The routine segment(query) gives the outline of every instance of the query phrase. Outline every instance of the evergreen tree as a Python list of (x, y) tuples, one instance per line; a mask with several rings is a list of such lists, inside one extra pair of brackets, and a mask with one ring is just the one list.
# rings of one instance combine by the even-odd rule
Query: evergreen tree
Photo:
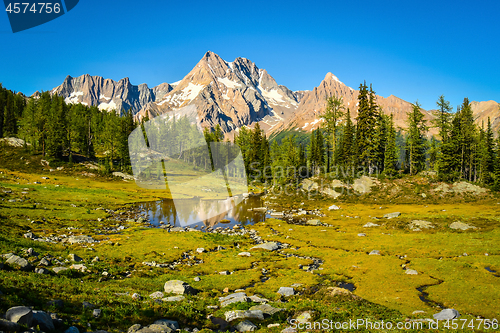
[(460, 162), (461, 158), (460, 151), (460, 138), (461, 134), (460, 127), (460, 114), (456, 113), (451, 122), (451, 127), (446, 141), (442, 143), (440, 159), (438, 165), (438, 176), (440, 180), (449, 181), (453, 181), (459, 179), (461, 174), (460, 171)]
[(474, 118), (468, 98), (465, 98), (459, 112), (460, 124), (460, 153), (461, 161), (460, 168), (461, 177), (470, 181), (474, 180), (473, 179), (475, 169), (474, 166), (474, 162), (476, 157), (475, 142), (476, 133), (477, 129), (474, 123)]
[[(335, 165), (339, 162), (335, 160), (337, 148), (337, 124), (342, 118), (344, 114), (344, 107), (342, 97), (339, 98), (335, 96), (327, 98), (327, 105), (324, 113), (321, 117), (324, 121), (325, 128), (326, 132), (330, 135), (329, 147), (331, 147), (332, 164)], [(328, 160), (328, 166), (330, 161)], [(328, 169), (329, 172), (329, 166)]]
[(428, 131), (425, 123), (424, 115), (421, 111), (420, 105), (417, 101), (413, 106), (412, 111), (408, 115), (408, 127), (407, 150), (407, 156), (410, 175), (414, 175), (425, 169), (425, 133)]
[(387, 177), (391, 178), (396, 176), (397, 172), (397, 167), (398, 161), (396, 141), (396, 131), (394, 125), (393, 115), (392, 113), (387, 124), (386, 139), (386, 144), (384, 158), (384, 173)]
[(358, 97), (358, 112), (356, 132), (357, 158), (360, 165), (367, 169), (370, 175), (374, 170), (375, 166), (374, 159), (374, 154), (375, 150), (374, 143), (374, 138), (375, 134), (374, 129), (377, 121), (378, 109), (376, 102), (375, 94), (371, 87), (369, 93), (366, 83), (360, 85), (360, 91)]

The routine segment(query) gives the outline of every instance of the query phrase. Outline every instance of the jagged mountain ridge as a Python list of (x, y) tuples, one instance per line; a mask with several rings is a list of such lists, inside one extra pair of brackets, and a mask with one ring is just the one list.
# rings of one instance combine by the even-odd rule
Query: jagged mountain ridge
[[(136, 118), (140, 119), (145, 116), (153, 117), (192, 104), (196, 105), (199, 118), (203, 127), (214, 128), (218, 123), (227, 134), (236, 132), (243, 126), (253, 127), (257, 121), (267, 133), (274, 133), (284, 130), (295, 130), (310, 131), (321, 126), (320, 114), (325, 110), (327, 96), (341, 96), (354, 122), (357, 115), (357, 98), (359, 91), (345, 85), (333, 73), (328, 73), (318, 86), (312, 90), (292, 91), (283, 85), (279, 85), (265, 69), (261, 69), (248, 59), (239, 57), (232, 62), (227, 62), (215, 53), (208, 51), (193, 69), (181, 80), (175, 83), (164, 83), (152, 88), (144, 84), (136, 86), (131, 84), (128, 78), (116, 81), (98, 76), (83, 75), (75, 78), (68, 76), (61, 85), (50, 92), (65, 97), (66, 102), (97, 106), (103, 110), (132, 110)], [(388, 97), (377, 96), (377, 102), (386, 114), (393, 114), (396, 126), (406, 128), (407, 113), (411, 110), (412, 104), (392, 95)], [(478, 126), (490, 116), (496, 133), (500, 128), (500, 111), (495, 101), (487, 102), (471, 102)], [(431, 111), (422, 110), (429, 125), (433, 117)], [(435, 129), (430, 132), (435, 135)]]
[(78, 77), (67, 76), (61, 85), (51, 90), (51, 94), (56, 94), (65, 98), (66, 103), (81, 103), (88, 106), (98, 106), (99, 109), (108, 111), (115, 110), (120, 113), (123, 110), (127, 111), (131, 109), (133, 113), (137, 113), (141, 109), (148, 103), (162, 97), (174, 88), (168, 83), (161, 84), (153, 88), (149, 88), (146, 84), (141, 84), (137, 86), (131, 84), (128, 77), (120, 80), (117, 82), (111, 79), (105, 79), (99, 76), (92, 76), (86, 74)]

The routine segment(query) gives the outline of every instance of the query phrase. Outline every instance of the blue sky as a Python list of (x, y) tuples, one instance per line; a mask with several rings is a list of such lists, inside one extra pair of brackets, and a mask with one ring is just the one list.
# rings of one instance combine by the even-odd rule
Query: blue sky
[(277, 81), (293, 90), (313, 89), (331, 71), (344, 83), (356, 89), (363, 80), (372, 83), (377, 94), (387, 97), (392, 94), (411, 102), (419, 101), (425, 109), (435, 108), (435, 102), (442, 93), (456, 107), (466, 97), (477, 101), (492, 100), (500, 101), (500, 1), (331, 1), (324, 2), (304, 1), (239, 1), (225, 2), (203, 1), (107, 1), (82, 0), (74, 9), (56, 20), (23, 32), (12, 34), (6, 13), (0, 13), (0, 80), (6, 88), (31, 94), (37, 90), (49, 90), (61, 83), (67, 75), (76, 76), (84, 74), (98, 75), (116, 80), (128, 76), (133, 84), (147, 83), (151, 87), (164, 82), (172, 82), (182, 79), (209, 49), (229, 62), (240, 56), (251, 60), (269, 72)]

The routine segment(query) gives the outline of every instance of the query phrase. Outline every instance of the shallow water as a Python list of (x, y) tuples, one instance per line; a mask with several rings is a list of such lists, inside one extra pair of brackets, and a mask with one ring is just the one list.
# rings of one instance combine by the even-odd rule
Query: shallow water
[(139, 204), (139, 208), (147, 213), (150, 223), (154, 226), (159, 227), (162, 221), (166, 224), (170, 223), (174, 227), (184, 227), (199, 228), (203, 226), (216, 228), (221, 227), (225, 228), (234, 226), (235, 224), (248, 225), (263, 221), (270, 216), (264, 211), (252, 211), (251, 209), (262, 207), (261, 199), (258, 197), (250, 197), (242, 200), (239, 204), (235, 205), (233, 201), (229, 199), (223, 200), (204, 200), (200, 198), (171, 200), (167, 199), (159, 201)]

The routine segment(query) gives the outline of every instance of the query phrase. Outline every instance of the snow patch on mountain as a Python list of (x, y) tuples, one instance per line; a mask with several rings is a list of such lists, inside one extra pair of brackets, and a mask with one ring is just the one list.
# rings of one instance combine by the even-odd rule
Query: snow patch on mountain
[(101, 110), (105, 110), (108, 111), (116, 109), (117, 106), (115, 102), (113, 101), (109, 102), (111, 103), (100, 103), (98, 107), (100, 111)]
[(238, 83), (229, 79), (230, 78), (224, 77), (226, 78), (217, 78), (218, 81), (223, 84), (228, 88), (233, 89), (242, 87), (240, 86), (242, 85)]
[(79, 99), (79, 98), (77, 97), (82, 96), (85, 94), (81, 91), (77, 91), (79, 92), (72, 92), (69, 97), (65, 98), (65, 102), (68, 104), (77, 104)]

